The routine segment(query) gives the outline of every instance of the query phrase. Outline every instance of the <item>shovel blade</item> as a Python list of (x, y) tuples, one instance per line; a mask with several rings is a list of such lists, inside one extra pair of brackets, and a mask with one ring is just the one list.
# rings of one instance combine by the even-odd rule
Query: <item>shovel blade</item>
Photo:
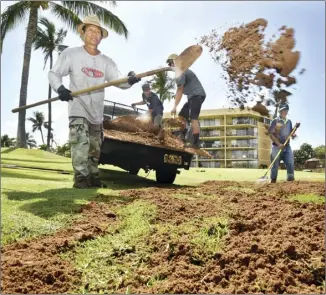
[(185, 49), (174, 61), (176, 68), (175, 75), (176, 73), (176, 78), (182, 75), (195, 61), (199, 58), (203, 51), (202, 47), (199, 45), (192, 45)]

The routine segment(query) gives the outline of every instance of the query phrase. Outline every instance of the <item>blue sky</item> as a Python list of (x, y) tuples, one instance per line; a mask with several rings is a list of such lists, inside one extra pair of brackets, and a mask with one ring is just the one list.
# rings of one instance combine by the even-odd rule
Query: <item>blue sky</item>
[[(305, 141), (315, 146), (325, 143), (325, 3), (309, 1), (285, 2), (281, 1), (243, 2), (167, 1), (154, 2), (148, 1), (138, 2), (118, 1), (118, 6), (110, 9), (124, 21), (130, 33), (128, 41), (112, 32), (100, 45), (100, 50), (115, 60), (122, 73), (133, 70), (137, 73), (163, 66), (167, 56), (171, 53), (179, 53), (187, 47), (196, 43), (196, 39), (214, 29), (224, 30), (233, 25), (252, 21), (258, 18), (265, 18), (269, 22), (267, 34), (272, 34), (283, 25), (295, 28), (296, 50), (301, 51), (301, 58), (296, 71), (306, 68), (305, 74), (300, 76), (291, 96), (289, 117), (295, 122), (301, 121), (298, 139), (292, 142), (292, 147), (297, 148)], [(16, 136), (18, 114), (13, 114), (10, 110), (18, 106), (24, 45), (27, 20), (8, 33), (4, 42), (1, 64), (1, 134)], [(225, 82), (221, 79), (219, 66), (215, 64), (205, 47), (204, 52), (192, 67), (202, 82), (208, 95), (202, 109), (227, 107)], [(47, 98), (48, 84), (47, 78), (48, 66), (43, 72), (43, 54), (39, 51), (33, 51), (32, 55), (28, 89), (28, 104)], [(60, 101), (53, 104), (54, 133), (56, 140), (62, 144), (68, 140), (68, 114), (66, 104)], [(141, 100), (141, 82), (127, 91), (111, 87), (106, 89), (106, 99), (127, 104)], [(83, 45), (76, 33), (69, 32), (64, 43), (70, 47)], [(27, 118), (36, 110), (47, 112), (47, 105), (27, 110)], [(45, 11), (40, 14), (49, 17), (60, 28), (65, 26)], [(14, 1), (1, 1), (1, 11)], [(169, 111), (173, 103), (165, 103), (165, 111)], [(26, 123), (27, 131), (31, 131), (31, 123)], [(34, 137), (41, 143), (40, 137), (37, 132)], [(179, 109), (186, 100), (183, 96)], [(64, 81), (68, 87), (68, 77)]]

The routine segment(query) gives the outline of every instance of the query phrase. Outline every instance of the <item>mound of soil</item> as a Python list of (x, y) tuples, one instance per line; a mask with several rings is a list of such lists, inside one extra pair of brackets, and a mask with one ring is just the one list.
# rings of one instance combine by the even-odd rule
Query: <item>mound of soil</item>
[(37, 294), (66, 293), (72, 290), (76, 286), (80, 286), (80, 275), (70, 264), (59, 257), (59, 254), (73, 250), (77, 242), (81, 242), (92, 239), (102, 235), (106, 232), (107, 226), (115, 220), (115, 216), (108, 207), (93, 202), (86, 205), (81, 208), (82, 219), (76, 222), (69, 228), (59, 231), (52, 235), (47, 236), (29, 241), (16, 243), (2, 247), (1, 252), (1, 285), (2, 293), (22, 293), (26, 294), (37, 293)]
[[(133, 293), (206, 293), (224, 294), (265, 293), (322, 294), (325, 274), (325, 248), (324, 239), (325, 233), (324, 222), (325, 216), (324, 205), (306, 204), (288, 201), (285, 197), (293, 194), (310, 192), (324, 197), (325, 189), (324, 183), (311, 183), (307, 182), (285, 183), (259, 188), (249, 184), (230, 182), (207, 182), (199, 187), (182, 189), (150, 189), (124, 192), (132, 197), (152, 200), (160, 208), (158, 221), (174, 223), (179, 226), (190, 219), (217, 215), (230, 212), (231, 222), (229, 228), (229, 234), (225, 240), (223, 251), (204, 256), (201, 252), (201, 261), (193, 259), (193, 245), (184, 235), (180, 236), (179, 242), (173, 245), (173, 253), (166, 250), (171, 238), (165, 234), (153, 233), (148, 243), (152, 254), (149, 264), (138, 269), (131, 280), (125, 283), (124, 287), (129, 286)], [(171, 197), (177, 193), (195, 197), (199, 194), (220, 196), (213, 201), (209, 199), (179, 200)], [(153, 277), (158, 279), (150, 288), (143, 281)], [(251, 189), (253, 194), (244, 190)], [(230, 186), (237, 190), (229, 190)]]
[[(123, 282), (115, 293), (125, 294), (127, 286), (132, 293), (204, 293), (226, 294), (261, 293), (324, 294), (323, 281), (325, 277), (325, 229), (324, 225), (325, 217), (324, 205), (289, 201), (287, 197), (292, 195), (309, 193), (324, 197), (325, 193), (325, 184), (321, 182), (288, 182), (256, 187), (253, 183), (224, 181), (208, 181), (197, 187), (161, 187), (127, 190), (119, 193), (132, 201), (142, 199), (157, 205), (157, 216), (154, 224), (169, 225), (179, 229), (178, 235), (165, 231), (153, 230), (147, 241), (148, 258), (124, 277)], [(77, 221), (70, 227), (48, 236), (2, 247), (2, 280), (1, 285), (3, 293), (67, 293), (81, 284), (81, 274), (65, 261), (61, 260), (58, 254), (67, 251), (72, 251), (77, 242), (82, 242), (105, 234), (107, 227), (115, 221), (115, 206), (119, 203), (110, 206), (92, 202), (81, 209), (82, 219)], [(215, 253), (206, 252), (205, 249), (195, 253), (193, 243), (182, 228), (187, 221), (199, 220), (195, 225), (199, 232), (203, 230), (202, 220), (207, 217), (225, 216), (229, 218), (228, 234), (223, 238), (223, 248)], [(206, 232), (210, 235), (214, 233), (213, 227)], [(116, 282), (112, 282), (109, 289), (116, 287)]]
[(121, 116), (116, 119), (103, 122), (103, 126), (104, 130), (103, 132), (105, 137), (128, 142), (132, 142), (146, 145), (151, 146), (161, 147), (174, 150), (179, 150), (187, 152), (192, 154), (196, 154), (208, 158), (212, 158), (212, 156), (207, 152), (203, 150), (184, 147), (184, 143), (170, 132), (169, 130), (155, 126), (152, 122), (145, 122), (140, 120), (135, 116)]

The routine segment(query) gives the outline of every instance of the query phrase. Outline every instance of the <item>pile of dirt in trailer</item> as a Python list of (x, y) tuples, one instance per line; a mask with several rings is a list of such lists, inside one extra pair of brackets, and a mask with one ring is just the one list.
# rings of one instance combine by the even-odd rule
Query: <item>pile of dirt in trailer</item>
[[(180, 232), (179, 241), (174, 243), (172, 252), (167, 250), (173, 238), (168, 233), (153, 232), (148, 242), (150, 255), (149, 263), (136, 269), (132, 279), (126, 280), (118, 293), (123, 292), (128, 285), (132, 293), (194, 293), (236, 294), (261, 293), (323, 294), (325, 274), (325, 229), (324, 224), (325, 216), (324, 205), (308, 203), (291, 202), (285, 197), (297, 194), (310, 193), (325, 197), (325, 183), (298, 182), (268, 185), (260, 189), (249, 184), (233, 182), (208, 182), (196, 188), (176, 189), (151, 189), (124, 191), (125, 196), (150, 200), (159, 207), (158, 221), (179, 225), (192, 219), (219, 215), (228, 212), (231, 219), (229, 234), (225, 240), (223, 251), (209, 255), (201, 253), (201, 262), (194, 258), (194, 246), (185, 233)], [(215, 195), (215, 200), (195, 197), (204, 195), (210, 196)], [(182, 200), (174, 198), (175, 194), (181, 194), (186, 198)], [(146, 283), (152, 278), (156, 278), (155, 283), (150, 286)], [(197, 231), (202, 230), (200, 222)], [(250, 188), (253, 192), (245, 192)]]
[[(274, 105), (282, 101), (285, 102), (289, 93), (281, 98), (278, 94), (292, 85), (297, 83), (297, 79), (291, 74), (298, 64), (300, 53), (293, 50), (295, 46), (294, 29), (283, 26), (278, 30), (280, 35), (276, 40), (276, 34), (266, 43), (264, 33), (268, 24), (267, 20), (263, 19), (256, 19), (256, 20), (246, 24), (230, 28), (220, 36), (215, 29), (209, 34), (201, 37), (200, 43), (208, 47), (215, 61), (220, 63), (224, 71), (221, 76), (227, 81), (229, 89), (228, 98), (232, 105), (240, 107), (246, 104), (250, 101), (259, 101), (263, 103), (267, 106)], [(262, 90), (266, 90), (270, 93), (267, 98), (258, 93)], [(266, 117), (266, 110), (261, 108), (256, 108), (257, 111), (263, 110), (262, 115)], [(303, 73), (302, 69), (299, 74)]]
[(108, 225), (115, 221), (115, 215), (110, 209), (103, 205), (92, 202), (84, 206), (80, 210), (83, 218), (79, 221), (75, 222), (71, 227), (59, 231), (52, 235), (47, 236), (29, 241), (16, 243), (2, 247), (1, 252), (1, 287), (2, 293), (25, 293), (29, 294), (34, 293), (38, 294), (61, 293), (66, 293), (73, 290), (76, 286), (80, 286), (80, 274), (70, 264), (59, 257), (59, 253), (64, 253), (73, 249), (77, 243), (93, 239), (104, 234)]
[(160, 128), (156, 126), (151, 122), (146, 121), (136, 117), (137, 116), (122, 116), (112, 120), (107, 120), (103, 122), (104, 136), (109, 138), (116, 139), (122, 141), (137, 143), (146, 145), (150, 146), (161, 147), (176, 150), (184, 151), (192, 154), (196, 154), (204, 157), (211, 158), (210, 154), (203, 150), (184, 147), (184, 143), (170, 132), (170, 131), (164, 128)]

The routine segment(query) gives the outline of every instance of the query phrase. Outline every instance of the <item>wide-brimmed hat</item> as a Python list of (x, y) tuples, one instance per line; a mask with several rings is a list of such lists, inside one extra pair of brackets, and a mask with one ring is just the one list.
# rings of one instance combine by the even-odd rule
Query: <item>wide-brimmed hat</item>
[(101, 26), (99, 18), (98, 19), (97, 15), (90, 15), (86, 17), (85, 18), (81, 24), (79, 26), (78, 24), (77, 30), (81, 35), (83, 31), (83, 28), (87, 25), (94, 25), (100, 28), (102, 32), (102, 37), (103, 39), (107, 37), (108, 37), (109, 34), (107, 30)]

